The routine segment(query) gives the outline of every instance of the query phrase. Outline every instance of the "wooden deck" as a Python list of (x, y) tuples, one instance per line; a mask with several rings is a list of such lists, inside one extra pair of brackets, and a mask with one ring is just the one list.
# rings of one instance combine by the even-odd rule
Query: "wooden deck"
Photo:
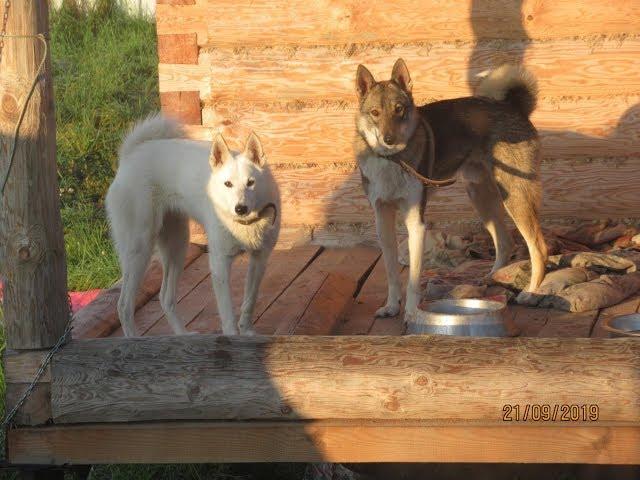
[[(378, 249), (370, 247), (358, 247), (347, 249), (333, 249), (309, 245), (288, 250), (276, 250), (271, 257), (255, 308), (255, 328), (260, 334), (291, 335), (401, 335), (405, 332), (401, 314), (393, 318), (374, 318), (374, 311), (385, 302), (386, 284), (384, 266)], [(640, 296), (635, 296), (618, 305), (597, 311), (573, 313), (550, 309), (528, 308), (510, 304), (507, 310), (521, 330), (521, 337), (602, 337), (606, 335), (599, 326), (601, 321), (608, 316), (634, 312), (640, 307)], [(193, 245), (178, 290), (178, 312), (189, 331), (201, 333), (221, 333), (220, 320), (211, 284), (207, 252)], [(119, 287), (115, 286), (78, 315), (76, 338), (122, 336), (115, 309)], [(172, 331), (162, 311), (157, 294), (160, 286), (160, 265), (154, 264), (149, 270), (139, 298), (135, 321), (140, 332), (146, 336), (171, 335)], [(247, 256), (239, 256), (232, 270), (231, 288), (235, 307), (238, 312), (242, 301), (247, 265)], [(407, 269), (402, 269), (402, 280), (406, 279)]]

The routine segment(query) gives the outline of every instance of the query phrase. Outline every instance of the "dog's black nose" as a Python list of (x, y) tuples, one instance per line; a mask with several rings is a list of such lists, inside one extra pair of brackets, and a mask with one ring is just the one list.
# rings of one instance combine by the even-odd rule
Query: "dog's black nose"
[(248, 208), (246, 205), (238, 204), (235, 207), (235, 212), (239, 215), (246, 215), (248, 212)]
[(389, 134), (385, 134), (383, 140), (384, 138), (384, 142), (388, 145), (393, 145), (395, 142), (395, 138), (393, 135)]

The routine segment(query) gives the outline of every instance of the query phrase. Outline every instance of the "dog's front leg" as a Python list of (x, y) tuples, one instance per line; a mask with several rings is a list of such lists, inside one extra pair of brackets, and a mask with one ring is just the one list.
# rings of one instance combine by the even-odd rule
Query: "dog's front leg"
[(241, 314), (239, 322), (239, 329), (241, 334), (253, 335), (255, 332), (252, 325), (252, 320), (255, 303), (261, 282), (264, 275), (268, 258), (271, 252), (271, 249), (262, 249), (264, 250), (255, 251), (251, 253), (245, 287), (244, 299), (241, 309)]
[(374, 207), (375, 211), (376, 225), (377, 233), (382, 251), (387, 276), (388, 290), (386, 305), (377, 310), (375, 314), (376, 317), (385, 317), (394, 316), (398, 314), (400, 310), (400, 299), (401, 287), (399, 274), (397, 248), (396, 229), (395, 223), (396, 215), (396, 207), (386, 203), (377, 202)]
[(425, 231), (420, 204), (413, 204), (408, 206), (405, 212), (405, 222), (408, 232), (408, 245), (410, 265), (409, 266), (409, 279), (407, 287), (405, 309), (405, 316), (412, 316), (417, 310), (420, 294), (420, 278), (422, 267), (422, 261), (424, 245), (424, 239)]
[(230, 285), (230, 271), (233, 258), (225, 255), (218, 256), (214, 253), (209, 254), (212, 281), (222, 325), (222, 330), (224, 335), (235, 335), (239, 333), (236, 325), (233, 308)]

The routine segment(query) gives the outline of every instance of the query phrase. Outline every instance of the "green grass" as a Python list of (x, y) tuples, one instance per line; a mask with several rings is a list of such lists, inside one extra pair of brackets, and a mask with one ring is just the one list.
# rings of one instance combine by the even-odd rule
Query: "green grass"
[(64, 226), (68, 271), (68, 283), (71, 290), (79, 291), (105, 287), (114, 283), (120, 275), (117, 257), (110, 240), (108, 228), (103, 209), (88, 205), (64, 206), (61, 211)]
[(81, 7), (77, 2), (66, 0), (61, 8), (51, 12), (51, 48), (53, 68), (56, 115), (58, 177), (67, 256), (69, 290), (83, 290), (110, 286), (119, 276), (118, 262), (110, 240), (104, 210), (104, 196), (113, 177), (117, 160), (117, 151), (123, 135), (133, 122), (159, 108), (155, 25), (150, 18), (128, 14), (114, 0), (100, 0), (93, 8)]

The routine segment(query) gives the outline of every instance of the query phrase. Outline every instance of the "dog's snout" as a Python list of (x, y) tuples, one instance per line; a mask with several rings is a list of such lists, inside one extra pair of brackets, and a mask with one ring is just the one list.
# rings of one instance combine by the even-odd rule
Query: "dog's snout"
[(393, 145), (395, 142), (395, 136), (391, 134), (385, 134), (383, 138), (385, 144), (389, 145)]
[(246, 205), (238, 204), (235, 206), (235, 210), (236, 214), (241, 215), (246, 215), (248, 212), (248, 208)]

